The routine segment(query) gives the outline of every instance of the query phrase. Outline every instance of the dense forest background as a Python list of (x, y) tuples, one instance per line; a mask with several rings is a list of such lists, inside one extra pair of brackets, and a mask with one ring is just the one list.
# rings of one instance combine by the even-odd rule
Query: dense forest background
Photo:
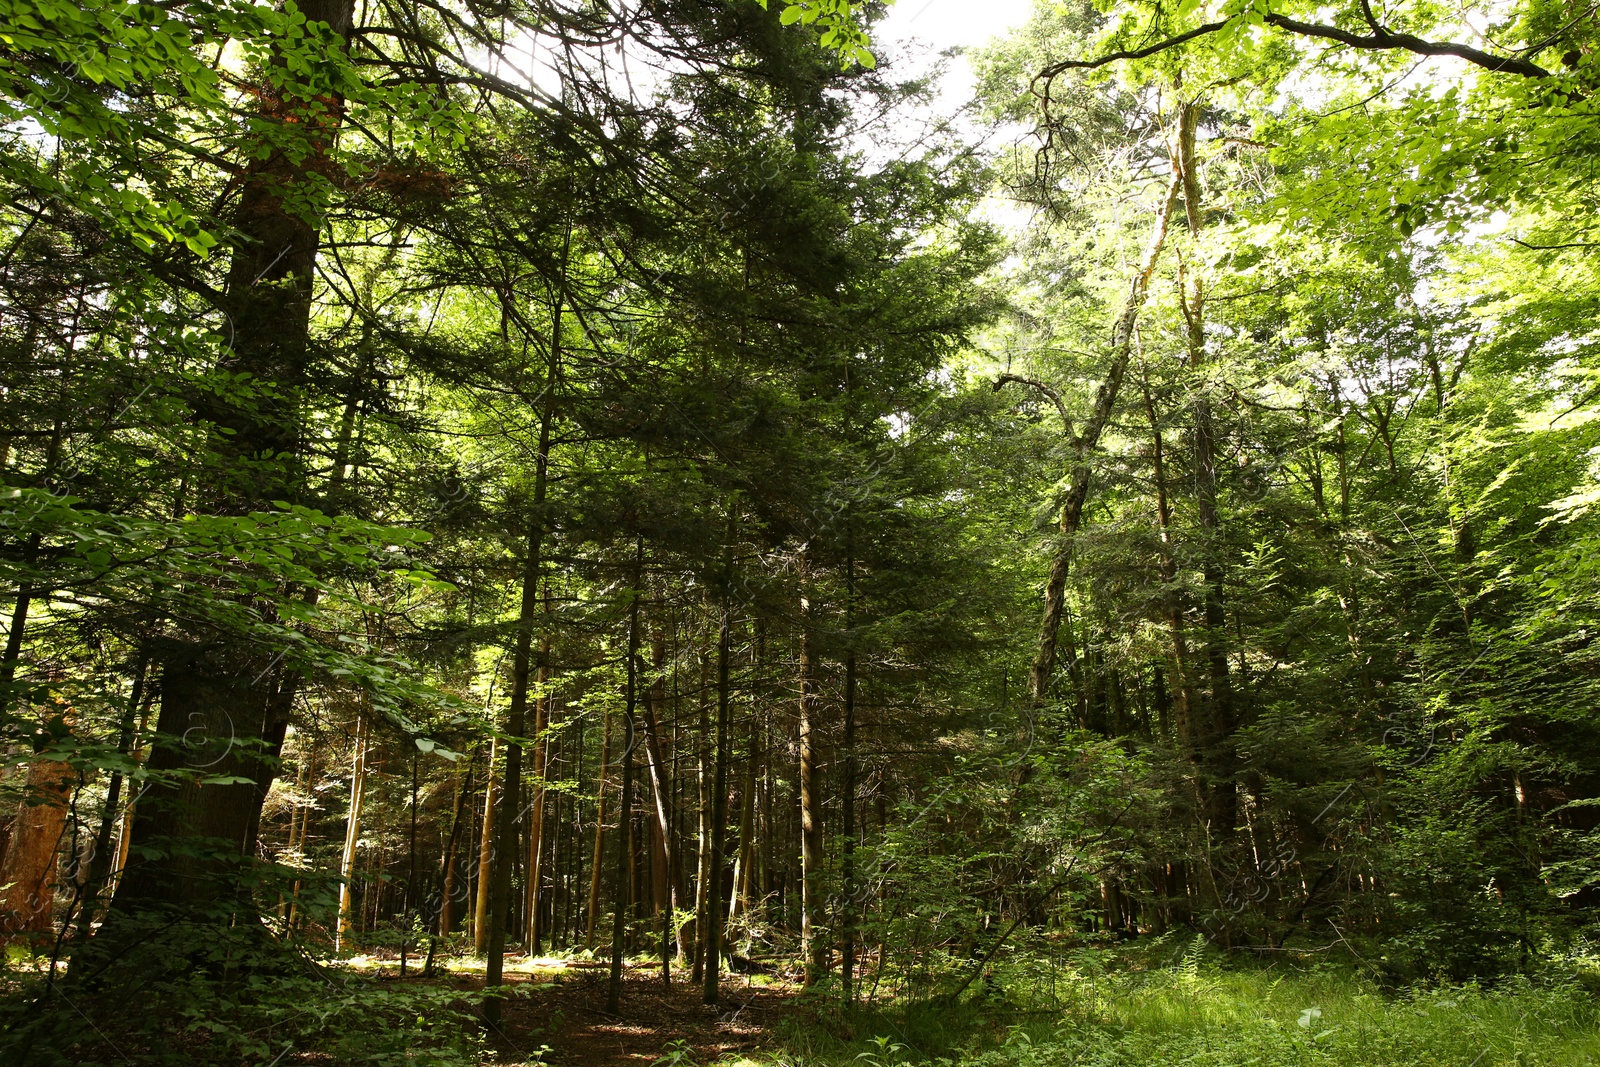
[[(459, 1062), (453, 1011), (499, 1025), (508, 960), (550, 956), (605, 965), (608, 1012), (627, 1012), (629, 963), (722, 998), (725, 973), (783, 973), (835, 1005), (962, 1004), (1147, 945), (1151, 969), (1206, 957), (1347, 967), (1380, 990), (1582, 971), (1599, 897), (1600, 360), (1596, 10), (1571, 0), (1502, 4), (1058, 3), (978, 55), (979, 97), (958, 122), (928, 119), (935, 81), (898, 75), (864, 11), (840, 0), (602, 4), (472, 0), (139, 3), (0, 0), (0, 751), (0, 924), (8, 958), (3, 1009), (16, 1062), (266, 1062), (336, 1033), (335, 1062)], [(482, 990), (349, 979), (352, 957), (427, 976), (477, 956)]]

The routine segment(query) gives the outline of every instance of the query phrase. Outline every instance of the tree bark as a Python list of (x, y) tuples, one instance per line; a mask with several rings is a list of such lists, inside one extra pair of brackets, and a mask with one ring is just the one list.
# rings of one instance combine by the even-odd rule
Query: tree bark
[(722, 895), (722, 879), (725, 866), (729, 729), (731, 713), (731, 647), (732, 525), (730, 521), (727, 549), (728, 557), (719, 623), (717, 663), (717, 714), (714, 740), (710, 863), (707, 881), (703, 974), (703, 1003), (716, 1005), (720, 998), (720, 968), (725, 918)]
[(608, 710), (604, 715), (603, 735), (597, 779), (597, 802), (594, 841), (590, 870), (590, 880), (587, 904), (587, 919), (585, 937), (586, 947), (593, 949), (598, 917), (601, 892), (608, 793), (607, 779), (609, 771), (612, 731), (612, 720)]
[[(549, 456), (555, 415), (555, 395), (561, 356), (563, 297), (555, 298), (540, 416), (539, 442), (535, 462), (534, 491), (525, 544), (521, 594), (513, 655), (512, 685), (507, 720), (506, 767), (497, 823), (496, 857), (489, 897), (489, 929), (486, 941), (486, 990), (502, 984), (503, 955), (511, 904), (511, 877), (520, 819), (521, 762), (532, 661), (532, 643), (538, 614)], [(485, 1015), (491, 1025), (498, 1025), (501, 1001), (496, 997), (485, 1000)]]
[[(543, 691), (549, 677), (548, 660), (551, 645), (548, 624), (541, 638), (537, 679), (541, 691), (535, 702), (534, 743), (532, 774), (534, 794), (529, 810), (528, 886), (525, 895), (524, 927), (529, 953), (538, 955), (543, 935), (541, 904), (543, 872), (542, 856), (546, 842), (545, 834), (546, 781), (549, 743), (546, 737), (549, 725), (549, 700)], [(550, 610), (550, 596), (547, 582), (543, 607), (547, 617)]]
[[(117, 918), (172, 908), (188, 922), (208, 922), (250, 930), (234, 920), (255, 910), (239, 874), (253, 860), (262, 806), (274, 776), (299, 676), (235, 635), (201, 627), (170, 640), (162, 650), (161, 710), (149, 768), (172, 774), (146, 792), (134, 821), (130, 859), (100, 934), (110, 958), (143, 938), (136, 930), (123, 940)], [(225, 298), (231, 338), (219, 371), (266, 387), (246, 406), (203, 392), (195, 402), (195, 416), (222, 431), (213, 440), (224, 460), (201, 492), (201, 505), (222, 514), (245, 514), (271, 500), (303, 501), (306, 497), (305, 443), (297, 399), (308, 378), (310, 313), (321, 220), (304, 214), (300, 192), (324, 169), (344, 108), (337, 95), (309, 101), (268, 90), (261, 95), (263, 119), (305, 135), (293, 151), (274, 144), (249, 157), (233, 224), (239, 237), (230, 264)], [(352, 30), (353, 0), (306, 0), (299, 7), (308, 20), (325, 22), (341, 40)], [(148, 959), (170, 966), (177, 957), (149, 946)], [(202, 784), (203, 778), (243, 779), (229, 784)]]
[[(1237, 723), (1227, 654), (1225, 576), (1220, 556), (1222, 525), (1220, 512), (1215, 423), (1206, 386), (1202, 381), (1195, 387), (1192, 411), (1195, 452), (1195, 485), (1205, 585), (1203, 612), (1205, 627), (1205, 652), (1210, 682), (1201, 752), (1208, 818), (1213, 839), (1230, 840), (1238, 824), (1235, 732)], [(1195, 149), (1199, 107), (1186, 101), (1180, 107), (1175, 167), (1182, 180), (1188, 230), (1192, 242), (1200, 237), (1203, 223), (1199, 166)], [(1204, 326), (1205, 282), (1198, 270), (1186, 271), (1180, 258), (1179, 276), (1180, 304), (1185, 320), (1189, 370), (1201, 371), (1207, 361)]]
[(76, 776), (69, 763), (36, 758), (29, 762), (26, 784), (0, 864), (0, 944), (29, 940), (39, 947), (50, 938), (52, 927), (59, 851), (66, 825), (68, 798)]
[(810, 986), (825, 976), (830, 951), (824, 932), (821, 872), (823, 854), (821, 805), (822, 799), (817, 777), (817, 744), (816, 739), (818, 707), (817, 653), (815, 647), (813, 606), (806, 585), (805, 564), (802, 560), (799, 732), (799, 772), (801, 851), (801, 944), (804, 984)]
[(474, 954), (482, 958), (487, 950), (489, 922), (489, 898), (494, 862), (495, 834), (500, 784), (498, 765), (498, 739), (491, 739), (486, 776), (484, 807), (481, 826), (473, 924)]
[(619, 807), (619, 827), (614, 892), (613, 935), (606, 1010), (615, 1014), (620, 1005), (623, 959), (626, 947), (627, 917), (631, 883), (630, 870), (633, 858), (633, 751), (636, 741), (637, 660), (639, 640), (639, 584), (641, 579), (643, 544), (642, 539), (637, 542), (630, 608), (626, 657), (626, 685), (624, 715), (625, 737)]
[(1072, 441), (1076, 462), (1060, 516), (1058, 541), (1045, 586), (1045, 604), (1036, 654), (1030, 672), (1030, 696), (1035, 707), (1044, 702), (1055, 659), (1074, 539), (1082, 520), (1092, 472), (1091, 462), (1103, 430), (1109, 421), (1128, 365), (1135, 326), (1148, 291), (1148, 285), (1165, 242), (1171, 214), (1181, 185), (1181, 175), (1175, 173), (1159, 206), (1142, 262), (1130, 281), (1128, 291), (1115, 322), (1111, 340), (1111, 356), (1106, 375), (1097, 392), (1094, 407), (1081, 433)]
[[(683, 882), (673, 833), (674, 825), (671, 798), (671, 785), (663, 756), (657, 713), (665, 709), (665, 677), (659, 672), (648, 690), (644, 704), (644, 722), (647, 762), (651, 779), (654, 807), (669, 893), (669, 910), (675, 911), (684, 908), (687, 895)], [(665, 635), (657, 624), (652, 630), (652, 664), (657, 673), (665, 667)], [(678, 950), (681, 959), (688, 959), (689, 952), (684, 928), (674, 923)]]
[(365, 716), (358, 716), (351, 782), (351, 793), (345, 837), (340, 866), (340, 884), (335, 947), (336, 951), (342, 950), (351, 930), (351, 917), (354, 865), (359, 843), (365, 792), (369, 729)]

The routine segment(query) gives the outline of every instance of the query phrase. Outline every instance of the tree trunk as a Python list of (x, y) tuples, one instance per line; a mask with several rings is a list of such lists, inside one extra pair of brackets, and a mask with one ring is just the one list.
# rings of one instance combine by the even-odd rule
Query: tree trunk
[(1181, 175), (1175, 173), (1159, 206), (1143, 260), (1130, 281), (1128, 291), (1115, 322), (1111, 342), (1111, 357), (1105, 377), (1097, 392), (1093, 410), (1081, 433), (1074, 440), (1075, 464), (1059, 521), (1060, 535), (1045, 586), (1045, 605), (1036, 654), (1030, 672), (1030, 696), (1035, 705), (1043, 704), (1054, 665), (1074, 538), (1081, 523), (1091, 476), (1091, 461), (1100, 437), (1111, 416), (1129, 360), (1135, 326), (1148, 291), (1148, 285), (1165, 242), (1171, 214), (1181, 183)]
[(436, 931), (438, 937), (446, 937), (451, 933), (454, 925), (454, 900), (457, 868), (459, 863), (458, 855), (461, 829), (471, 811), (471, 797), (473, 782), (473, 765), (469, 762), (463, 776), (458, 782), (457, 793), (453, 807), (449, 836), (441, 857), (441, 897)]
[(813, 607), (807, 590), (802, 585), (801, 616), (799, 731), (799, 774), (801, 850), (801, 947), (804, 968), (803, 981), (808, 987), (820, 980), (826, 972), (830, 950), (823, 931), (822, 891), (820, 866), (823, 858), (821, 795), (816, 772), (818, 699), (817, 658), (814, 642)]
[(855, 861), (857, 769), (855, 700), (856, 696), (857, 668), (855, 652), (847, 653), (843, 710), (844, 721), (842, 802), (843, 812), (841, 831), (843, 850), (841, 880), (841, 897), (839, 921), (841, 928), (841, 971), (843, 999), (847, 1005), (853, 1003), (856, 956), (856, 910)]
[(612, 720), (608, 710), (604, 715), (603, 735), (597, 779), (597, 803), (593, 852), (591, 861), (585, 939), (586, 947), (593, 949), (598, 917), (602, 880), (608, 793), (607, 789), (612, 735)]
[(340, 887), (335, 947), (336, 951), (342, 950), (351, 931), (352, 885), (354, 865), (360, 838), (360, 829), (364, 803), (369, 735), (369, 727), (365, 716), (358, 716), (351, 784), (351, 793), (345, 837), (340, 866)]
[(473, 924), (474, 954), (482, 958), (487, 950), (489, 922), (489, 898), (494, 862), (495, 834), (500, 781), (498, 767), (498, 739), (492, 738), (488, 758), (483, 813), (481, 827)]
[[(729, 561), (725, 575), (727, 588), (723, 589), (719, 625), (717, 665), (717, 714), (714, 740), (710, 862), (707, 881), (703, 971), (702, 975), (704, 1004), (718, 1004), (720, 997), (720, 967), (725, 917), (722, 896), (722, 880), (725, 862), (727, 810), (728, 740), (731, 711), (731, 601), (732, 569)], [(732, 525), (730, 521), (728, 552), (731, 561)]]
[[(678, 864), (673, 831), (674, 824), (671, 801), (671, 786), (660, 740), (658, 714), (666, 709), (665, 677), (660, 673), (666, 664), (665, 636), (658, 623), (652, 630), (652, 666), (658, 673), (647, 693), (644, 705), (644, 725), (647, 760), (654, 800), (654, 808), (668, 889), (668, 910), (674, 911), (685, 907), (687, 894), (682, 882), (682, 871)], [(687, 960), (689, 953), (685, 930), (678, 926), (676, 936), (679, 957)]]
[[(147, 790), (134, 821), (130, 859), (101, 932), (107, 959), (116, 959), (121, 945), (143, 944), (151, 966), (174, 966), (178, 957), (154, 944), (136, 927), (119, 934), (119, 920), (170, 908), (187, 920), (259, 932), (255, 925), (235, 921), (255, 911), (241, 869), (253, 861), (261, 809), (271, 785), (300, 675), (278, 667), (279, 659), (230, 633), (197, 627), (162, 648), (161, 710), (149, 765), (152, 771), (182, 772)], [(309, 101), (270, 91), (261, 94), (263, 117), (280, 128), (304, 131), (302, 145), (252, 154), (243, 174), (234, 225), (239, 238), (229, 266), (226, 296), (231, 341), (218, 369), (238, 380), (267, 386), (248, 404), (235, 404), (218, 394), (199, 394), (194, 415), (226, 432), (212, 441), (225, 460), (202, 491), (201, 505), (222, 514), (245, 514), (272, 500), (306, 501), (306, 472), (298, 395), (308, 381), (310, 313), (321, 220), (305, 218), (303, 193), (309, 181), (320, 181), (342, 115), (344, 102), (336, 96)], [(351, 32), (353, 0), (307, 0), (299, 6), (308, 20), (324, 21), (341, 40)], [(240, 779), (228, 784), (202, 784), (208, 778)], [(155, 929), (179, 929), (157, 919)]]
[[(1203, 554), (1205, 647), (1210, 683), (1201, 753), (1211, 837), (1228, 844), (1238, 826), (1235, 740), (1236, 718), (1227, 653), (1225, 576), (1220, 554), (1222, 531), (1216, 463), (1216, 431), (1206, 383), (1196, 383), (1192, 411), (1195, 446), (1195, 490)], [(1202, 199), (1195, 146), (1199, 109), (1194, 103), (1181, 104), (1175, 166), (1183, 186), (1187, 223), (1191, 240), (1198, 240), (1203, 226)], [(1179, 260), (1180, 305), (1185, 319), (1189, 370), (1200, 372), (1207, 360), (1204, 328), (1205, 280), (1198, 270), (1187, 271)]]
[(58, 855), (66, 825), (68, 800), (76, 775), (68, 763), (36, 758), (29, 762), (27, 781), (0, 864), (0, 945), (18, 941), (33, 942), (36, 949), (51, 938)]
[(626, 947), (627, 909), (630, 899), (630, 869), (633, 857), (633, 752), (636, 742), (637, 659), (639, 639), (639, 584), (641, 579), (643, 544), (641, 539), (637, 543), (628, 628), (624, 717), (625, 732), (621, 788), (619, 800), (619, 827), (614, 892), (613, 935), (606, 1010), (615, 1014), (620, 1005), (623, 959)]
[(709, 919), (708, 907), (710, 878), (712, 869), (711, 830), (712, 757), (710, 743), (709, 699), (706, 694), (710, 691), (709, 656), (702, 649), (696, 742), (697, 774), (697, 871), (695, 887), (696, 931), (696, 950), (691, 979), (695, 982), (703, 982)]
[[(485, 988), (494, 988), (502, 983), (503, 955), (511, 903), (511, 878), (520, 819), (521, 756), (532, 663), (532, 644), (538, 611), (549, 457), (555, 414), (556, 387), (561, 355), (563, 301), (558, 297), (554, 302), (543, 393), (532, 505), (527, 529), (517, 627), (513, 655), (512, 686), (507, 721), (506, 768), (497, 822), (493, 876), (490, 888)], [(485, 1000), (485, 1016), (492, 1025), (498, 1025), (501, 1000), (497, 997)]]
[[(524, 928), (526, 932), (526, 944), (530, 954), (538, 955), (543, 936), (541, 910), (542, 878), (542, 855), (546, 842), (545, 833), (546, 781), (549, 742), (546, 737), (549, 725), (549, 700), (543, 691), (549, 676), (548, 661), (551, 644), (548, 623), (541, 638), (537, 677), (540, 693), (535, 702), (534, 743), (532, 773), (534, 794), (529, 811), (528, 883), (525, 898)], [(545, 589), (544, 610), (547, 616), (551, 608), (548, 582)]]

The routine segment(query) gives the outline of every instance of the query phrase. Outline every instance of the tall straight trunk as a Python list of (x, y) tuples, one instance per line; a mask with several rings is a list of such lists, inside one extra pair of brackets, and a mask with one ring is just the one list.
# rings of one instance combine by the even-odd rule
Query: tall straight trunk
[(1035, 706), (1044, 701), (1055, 660), (1074, 539), (1082, 521), (1092, 471), (1091, 462), (1104, 428), (1108, 424), (1127, 368), (1135, 327), (1168, 232), (1170, 218), (1181, 184), (1181, 175), (1175, 172), (1156, 214), (1143, 259), (1133, 276), (1113, 328), (1110, 359), (1105, 378), (1097, 391), (1093, 409), (1081, 433), (1071, 440), (1075, 463), (1058, 525), (1060, 534), (1045, 586), (1045, 604), (1036, 654), (1030, 670), (1030, 694)]
[(473, 932), (474, 954), (481, 957), (487, 951), (489, 922), (489, 898), (494, 862), (496, 819), (500, 786), (498, 755), (499, 739), (491, 739), (488, 759), (476, 878), (476, 892), (473, 913)]
[(799, 784), (801, 855), (801, 949), (804, 963), (803, 980), (808, 987), (820, 980), (826, 972), (830, 950), (823, 933), (821, 866), (823, 856), (821, 794), (817, 778), (817, 722), (819, 706), (813, 607), (802, 562), (799, 728)]
[[(93, 845), (87, 876), (82, 888), (81, 905), (75, 937), (81, 943), (89, 937), (103, 887), (111, 870), (113, 858), (111, 840), (121, 800), (123, 775), (118, 771), (112, 773), (108, 782), (106, 799)], [(126, 756), (132, 753), (137, 715), (145, 693), (150, 657), (142, 651), (138, 656), (130, 695), (119, 724), (117, 751)], [(291, 819), (291, 837), (295, 824)]]
[[(503, 959), (511, 902), (512, 869), (517, 850), (521, 804), (522, 748), (521, 739), (525, 733), (533, 643), (539, 608), (539, 588), (545, 521), (544, 514), (557, 382), (561, 356), (563, 298), (558, 295), (554, 303), (539, 427), (539, 442), (535, 462), (533, 497), (525, 540), (521, 594), (513, 653), (512, 684), (507, 719), (506, 767), (496, 828), (495, 857), (490, 888), (485, 989), (492, 989), (502, 984)], [(485, 1000), (485, 1016), (491, 1025), (498, 1025), (501, 1001), (498, 996)]]
[[(528, 884), (525, 899), (524, 929), (529, 953), (537, 955), (542, 941), (541, 899), (543, 874), (541, 857), (546, 844), (545, 823), (547, 763), (549, 743), (546, 737), (549, 727), (549, 699), (543, 691), (549, 676), (548, 662), (551, 645), (548, 623), (541, 637), (537, 680), (541, 691), (535, 702), (534, 745), (532, 772), (534, 794), (529, 810)], [(550, 609), (550, 594), (547, 582), (545, 590), (544, 611), (548, 617)]]
[(469, 762), (462, 775), (458, 777), (449, 830), (441, 851), (440, 864), (436, 880), (439, 904), (427, 927), (431, 930), (423, 971), (425, 977), (431, 977), (434, 973), (436, 951), (440, 939), (447, 934), (450, 917), (450, 896), (460, 834), (465, 821), (466, 804), (471, 790), (472, 766)]
[(611, 753), (612, 721), (610, 714), (608, 710), (604, 714), (603, 735), (597, 777), (597, 797), (593, 851), (590, 868), (590, 882), (588, 891), (585, 939), (586, 947), (593, 949), (596, 931), (601, 893), (608, 794), (607, 780)]
[[(687, 892), (682, 882), (682, 869), (677, 863), (671, 795), (671, 783), (663, 756), (658, 715), (665, 710), (666, 700), (664, 669), (666, 660), (665, 636), (658, 622), (652, 629), (652, 666), (657, 673), (646, 695), (643, 717), (648, 768), (651, 779), (655, 815), (667, 884), (668, 910), (673, 912), (686, 907)], [(688, 959), (689, 950), (684, 927), (674, 922), (679, 958)]]
[[(577, 917), (575, 910), (576, 887), (581, 881), (583, 870), (582, 826), (584, 803), (581, 796), (573, 796), (573, 819), (567, 833), (568, 872), (564, 881), (562, 935), (564, 948), (574, 943)], [(576, 720), (578, 735), (577, 752), (573, 767), (573, 779), (580, 782), (587, 755), (588, 731), (587, 718), (581, 715)]]
[[(163, 947), (166, 937), (190, 937), (197, 923), (247, 939), (261, 934), (245, 868), (254, 863), (261, 811), (274, 777), (301, 674), (283, 667), (277, 654), (203, 622), (169, 638), (161, 654), (161, 708), (148, 768), (160, 774), (142, 796), (130, 833), (133, 845), (106, 919), (76, 972), (89, 976), (102, 968), (80, 965), (93, 956), (110, 965), (137, 948), (142, 966), (172, 968), (213, 947), (204, 936), (174, 951)], [(262, 386), (247, 404), (233, 401), (230, 390), (197, 393), (195, 420), (218, 428), (211, 447), (221, 461), (209, 465), (195, 504), (217, 515), (244, 515), (273, 499), (310, 504), (301, 396), (314, 379), (310, 321), (321, 221), (307, 214), (308, 188), (324, 179), (345, 106), (336, 92), (309, 99), (270, 89), (259, 94), (261, 119), (281, 131), (299, 131), (304, 137), (295, 145), (261, 143), (244, 155), (223, 308), (230, 323), (228, 347), (217, 369), (234, 382)], [(353, 0), (304, 0), (299, 8), (308, 21), (323, 21), (342, 44), (352, 31)], [(287, 73), (275, 57), (266, 67), (269, 74)]]
[[(546, 827), (550, 850), (550, 894), (541, 901), (542, 906), (549, 910), (549, 920), (544, 925), (550, 938), (550, 950), (554, 951), (558, 941), (565, 933), (562, 923), (562, 902), (568, 894), (562, 893), (566, 883), (562, 879), (562, 861), (566, 855), (566, 839), (565, 835), (566, 803), (562, 793), (555, 793), (555, 797), (550, 798)], [(566, 746), (572, 742), (563, 722), (563, 731), (557, 737), (559, 744), (555, 745), (555, 754), (546, 764), (546, 772), (559, 761), (566, 761)]]
[(1164, 439), (1150, 389), (1146, 380), (1142, 383), (1145, 409), (1151, 430), (1152, 448), (1152, 470), (1156, 494), (1157, 518), (1160, 542), (1160, 567), (1164, 590), (1163, 607), (1173, 652), (1172, 659), (1173, 682), (1172, 703), (1173, 730), (1179, 751), (1193, 767), (1199, 759), (1194, 714), (1196, 701), (1190, 676), (1190, 653), (1182, 609), (1175, 586), (1177, 572), (1174, 554), (1171, 506), (1167, 488)]
[(747, 912), (750, 906), (755, 838), (754, 833), (754, 800), (755, 778), (759, 747), (758, 727), (753, 715), (748, 732), (744, 770), (740, 791), (740, 806), (738, 839), (732, 895), (729, 911), (730, 922), (734, 915)]
[[(1202, 381), (1195, 387), (1192, 412), (1195, 453), (1195, 492), (1203, 552), (1205, 652), (1210, 681), (1202, 753), (1211, 836), (1227, 842), (1238, 826), (1235, 739), (1236, 719), (1227, 651), (1225, 576), (1220, 554), (1222, 532), (1217, 469), (1217, 435), (1208, 389)], [(1190, 240), (1199, 240), (1203, 226), (1202, 199), (1196, 151), (1197, 104), (1186, 102), (1181, 105), (1175, 165), (1182, 182)], [(1180, 305), (1185, 319), (1189, 369), (1192, 373), (1202, 371), (1207, 361), (1205, 342), (1205, 280), (1198, 268), (1187, 271), (1179, 260)]]
[(352, 884), (354, 865), (359, 843), (367, 774), (367, 762), (370, 730), (366, 715), (358, 715), (351, 779), (351, 792), (343, 850), (341, 856), (339, 902), (335, 946), (336, 950), (342, 950), (351, 932)]
[(696, 741), (697, 777), (697, 870), (695, 887), (696, 945), (691, 981), (702, 982), (707, 943), (709, 887), (713, 862), (711, 848), (711, 826), (712, 758), (710, 744), (710, 698), (709, 656), (702, 648)]
[[(306, 850), (308, 845), (312, 814), (316, 807), (315, 802), (302, 805), (297, 813), (298, 827), (293, 848), (301, 873), (308, 869), (305, 863)], [(303, 874), (297, 876), (292, 886), (285, 921), (288, 930), (295, 929), (298, 921), (300, 896), (303, 888)], [(316, 749), (312, 748), (305, 756), (304, 764), (307, 790), (316, 781), (319, 767)]]
[(474, 772), (473, 765), (469, 762), (462, 776), (458, 781), (448, 839), (441, 855), (440, 902), (436, 931), (437, 937), (446, 937), (451, 933), (454, 925), (454, 900), (461, 830), (472, 810), (471, 801)]
[(856, 901), (855, 868), (857, 780), (856, 713), (857, 663), (854, 632), (855, 590), (855, 571), (853, 514), (847, 513), (845, 574), (846, 580), (845, 624), (849, 646), (846, 654), (843, 702), (843, 765), (841, 834), (842, 838), (842, 859), (839, 919), (841, 930), (841, 974), (843, 999), (846, 1005), (853, 1004), (856, 957)]
[(778, 827), (774, 807), (776, 790), (774, 762), (772, 751), (774, 746), (772, 725), (769, 719), (766, 728), (766, 757), (762, 770), (760, 790), (760, 831), (759, 838), (761, 859), (760, 863), (762, 875), (760, 889), (763, 900), (770, 900), (779, 890), (777, 854)]
[[(286, 854), (292, 857), (304, 856), (301, 850), (301, 839), (305, 825), (303, 813), (307, 805), (299, 804), (299, 798), (305, 795), (311, 782), (309, 752), (297, 752), (298, 768), (294, 787), (295, 805), (290, 811), (289, 829), (285, 847)], [(286, 897), (280, 892), (278, 906), (279, 916), (286, 922), (292, 907), (291, 897)]]
[(731, 710), (731, 597), (732, 575), (731, 561), (732, 525), (730, 521), (728, 544), (729, 561), (725, 571), (726, 586), (722, 592), (718, 637), (717, 668), (717, 705), (713, 765), (710, 865), (707, 877), (706, 912), (702, 978), (703, 999), (706, 1004), (718, 1004), (720, 997), (720, 968), (725, 920), (722, 887), (726, 845), (728, 753)]
[(636, 542), (636, 555), (630, 607), (626, 659), (626, 684), (624, 714), (624, 751), (622, 755), (622, 775), (619, 802), (619, 830), (615, 873), (613, 931), (607, 999), (607, 1010), (615, 1014), (620, 1004), (623, 959), (626, 947), (627, 909), (630, 899), (630, 868), (633, 862), (633, 770), (636, 739), (637, 660), (639, 640), (639, 584), (641, 580), (643, 544), (641, 539)]

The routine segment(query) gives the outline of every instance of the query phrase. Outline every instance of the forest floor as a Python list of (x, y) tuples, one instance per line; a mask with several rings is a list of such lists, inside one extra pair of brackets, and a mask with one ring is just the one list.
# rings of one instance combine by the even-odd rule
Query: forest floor
[[(664, 986), (659, 965), (626, 967), (619, 1014), (606, 1011), (608, 969), (605, 965), (556, 960), (508, 961), (506, 979), (517, 991), (504, 1005), (501, 1031), (493, 1041), (503, 1058), (513, 1062), (549, 1064), (553, 1067), (645, 1067), (676, 1052), (675, 1062), (710, 1063), (775, 1047), (772, 1028), (781, 1019), (799, 1012), (798, 985), (780, 977), (726, 975), (719, 1006), (704, 1005), (701, 986), (686, 972), (674, 971), (670, 986)], [(481, 988), (481, 973), (452, 967), (452, 982), (463, 988)]]
[[(1594, 1067), (1600, 1060), (1600, 985), (1591, 981), (1509, 978), (1492, 986), (1432, 984), (1386, 991), (1348, 969), (1307, 966), (1230, 966), (1221, 959), (1148, 969), (1131, 956), (1091, 969), (1068, 968), (1044, 985), (1021, 957), (959, 1005), (925, 999), (869, 1005), (844, 1013), (819, 998), (804, 996), (792, 976), (728, 976), (719, 1008), (703, 1005), (700, 988), (678, 972), (664, 989), (658, 965), (629, 967), (619, 1014), (606, 1012), (607, 967), (586, 962), (507, 959), (507, 975), (519, 992), (508, 1000), (493, 1062), (562, 1067), (746, 1067), (781, 1063), (818, 1067), (954, 1067), (1052, 1067), (1071, 1062), (1126, 1063), (1149, 1067), (1290, 1067)], [(466, 990), (482, 984), (474, 963), (454, 960), (449, 981)]]

